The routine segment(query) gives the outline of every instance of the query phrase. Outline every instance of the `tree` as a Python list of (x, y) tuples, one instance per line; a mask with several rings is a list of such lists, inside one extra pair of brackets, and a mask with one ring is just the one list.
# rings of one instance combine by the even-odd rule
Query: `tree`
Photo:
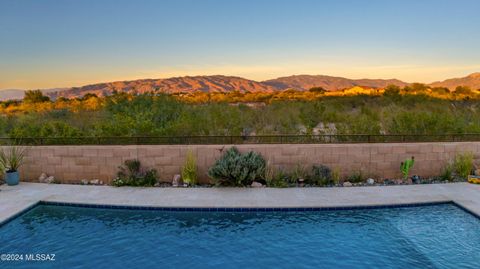
[(91, 98), (98, 98), (98, 96), (96, 94), (92, 93), (85, 93), (87, 94), (83, 95), (84, 96), (78, 99), (82, 101), (83, 101), (87, 100)]
[(404, 91), (407, 93), (417, 94), (426, 93), (429, 89), (430, 88), (426, 85), (421, 83), (412, 83), (411, 85), (407, 86), (404, 87)]
[(432, 88), (432, 93), (443, 94), (450, 94), (450, 90), (448, 88), (444, 87), (436, 87)]
[(43, 95), (43, 93), (39, 90), (29, 90), (25, 92), (25, 93), (23, 101), (27, 103), (39, 103), (46, 102), (50, 101), (50, 98), (47, 96)]
[(327, 91), (322, 87), (313, 87), (309, 89), (309, 92), (323, 94)]
[(455, 94), (458, 94), (469, 95), (473, 93), (470, 87), (466, 86), (457, 86), (455, 90)]
[(393, 85), (388, 85), (385, 89), (383, 96), (390, 98), (394, 100), (398, 100), (399, 99), (401, 95), (400, 94), (401, 89), (399, 86)]

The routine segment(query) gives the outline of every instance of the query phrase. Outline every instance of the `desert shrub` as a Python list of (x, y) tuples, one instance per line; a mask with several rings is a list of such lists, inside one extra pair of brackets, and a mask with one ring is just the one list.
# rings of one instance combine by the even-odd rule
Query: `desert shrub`
[(208, 174), (215, 182), (216, 185), (239, 186), (245, 186), (249, 185), (254, 181), (258, 179), (260, 180), (265, 177), (265, 173), (266, 161), (261, 155), (252, 151), (244, 154), (240, 153), (236, 147), (232, 147), (226, 151), (222, 157), (216, 161), (216, 163), (209, 169)]
[(332, 171), (332, 178), (333, 184), (338, 184), (340, 181), (340, 169), (337, 167), (335, 167)]
[(154, 169), (146, 170), (142, 170), (140, 161), (136, 159), (126, 160), (123, 165), (119, 167), (119, 171), (117, 173), (117, 178), (113, 182), (113, 186), (153, 186), (157, 181), (157, 171)]
[(191, 185), (195, 185), (197, 182), (197, 170), (196, 159), (192, 151), (190, 150), (189, 149), (186, 156), (186, 160), (181, 172), (183, 182), (188, 184)]
[(296, 183), (298, 179), (307, 179), (309, 176), (306, 165), (305, 165), (301, 163), (297, 163), (293, 169), (291, 173), (291, 182), (288, 183)]
[(284, 188), (289, 187), (290, 183), (292, 180), (292, 178), (290, 174), (286, 172), (282, 169), (280, 169), (277, 171), (278, 172), (273, 174), (269, 181), (266, 181), (267, 186), (269, 187), (280, 188)]
[(332, 179), (332, 173), (330, 168), (324, 165), (313, 165), (312, 170), (308, 180), (309, 183), (313, 185), (330, 185), (334, 183)]
[(470, 174), (473, 167), (473, 154), (469, 152), (465, 153), (457, 154), (454, 160), (453, 164), (456, 175), (464, 179), (466, 179)]
[(267, 161), (265, 168), (264, 178), (263, 178), (267, 186), (271, 186), (272, 185), (276, 175), (274, 167), (271, 165), (270, 161)]
[(365, 176), (361, 170), (360, 170), (352, 172), (348, 177), (347, 180), (352, 183), (360, 183), (364, 181), (365, 180)]
[(440, 175), (440, 179), (445, 181), (449, 181), (453, 179), (453, 176), (454, 168), (452, 163), (447, 163), (442, 170), (441, 174)]

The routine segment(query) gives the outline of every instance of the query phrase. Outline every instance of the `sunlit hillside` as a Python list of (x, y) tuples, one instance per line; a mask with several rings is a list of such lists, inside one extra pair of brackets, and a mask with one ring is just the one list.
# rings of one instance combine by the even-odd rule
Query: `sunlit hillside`
[(315, 87), (306, 91), (290, 90), (270, 92), (198, 92), (167, 94), (149, 93), (139, 94), (117, 93), (102, 98), (90, 93), (80, 98), (59, 98), (52, 100), (38, 91), (28, 91), (23, 101), (6, 101), (0, 103), (0, 137), (68, 137), (91, 136), (168, 136), (223, 135), (322, 134), (427, 134), (472, 133), (480, 132), (480, 93), (467, 87), (458, 87), (453, 91), (439, 87), (432, 88), (422, 84), (412, 84), (402, 88), (395, 86), (389, 86), (384, 89), (376, 89), (358, 86), (340, 91), (326, 91), (320, 87)]

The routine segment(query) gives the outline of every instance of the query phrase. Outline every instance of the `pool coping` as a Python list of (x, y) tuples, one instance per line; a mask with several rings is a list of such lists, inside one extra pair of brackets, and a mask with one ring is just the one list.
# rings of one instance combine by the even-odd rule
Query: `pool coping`
[(439, 204), (453, 204), (474, 216), (480, 219), (480, 186), (463, 183), (423, 185), (412, 186), (355, 188), (302, 188), (280, 189), (261, 188), (257, 189), (249, 188), (211, 188), (207, 189), (185, 188), (121, 188), (101, 186), (59, 185), (53, 184), (23, 183), (15, 187), (0, 186), (0, 227), (38, 205), (44, 205), (73, 206), (91, 208), (132, 209), (166, 211), (201, 212), (265, 212), (322, 211), (386, 208), (423, 206)]

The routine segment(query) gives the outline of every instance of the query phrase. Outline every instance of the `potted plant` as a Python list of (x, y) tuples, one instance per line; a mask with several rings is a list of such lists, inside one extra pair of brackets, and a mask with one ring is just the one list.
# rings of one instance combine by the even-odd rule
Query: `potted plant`
[(24, 158), (26, 153), (26, 149), (21, 147), (11, 146), (0, 150), (0, 167), (4, 170), (5, 174), (5, 179), (6, 183), (10, 186), (17, 185), (19, 182), (19, 174), (18, 169), (23, 163)]

